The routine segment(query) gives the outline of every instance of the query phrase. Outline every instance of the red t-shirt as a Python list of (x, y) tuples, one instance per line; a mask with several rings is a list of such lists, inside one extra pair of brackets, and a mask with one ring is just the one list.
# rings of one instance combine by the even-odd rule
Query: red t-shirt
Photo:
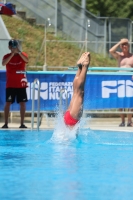
[[(11, 59), (6, 65), (6, 88), (26, 88), (27, 86), (27, 79), (25, 74), (17, 74), (16, 71), (25, 71), (25, 66), (26, 62), (23, 60), (19, 54), (15, 54)], [(3, 60), (7, 58), (12, 54), (10, 53), (8, 54), (6, 54), (3, 58)], [(22, 54), (28, 57), (26, 53), (24, 52), (22, 52)]]

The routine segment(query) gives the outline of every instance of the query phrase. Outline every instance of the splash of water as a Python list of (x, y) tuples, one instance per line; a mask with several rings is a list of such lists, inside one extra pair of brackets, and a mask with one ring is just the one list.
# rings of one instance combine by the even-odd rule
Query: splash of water
[(85, 118), (81, 118), (81, 120), (74, 126), (72, 128), (65, 125), (64, 121), (63, 114), (60, 110), (57, 115), (54, 131), (51, 139), (51, 142), (62, 143), (68, 143), (74, 141), (79, 135), (81, 131), (81, 127), (83, 128), (86, 122), (86, 119)]
[(79, 131), (80, 123), (77, 123), (73, 128), (69, 128), (69, 127), (65, 125), (63, 115), (60, 111), (57, 116), (56, 123), (55, 123), (56, 125), (54, 129), (53, 135), (52, 136), (51, 141), (58, 142), (58, 143), (69, 142), (75, 140)]

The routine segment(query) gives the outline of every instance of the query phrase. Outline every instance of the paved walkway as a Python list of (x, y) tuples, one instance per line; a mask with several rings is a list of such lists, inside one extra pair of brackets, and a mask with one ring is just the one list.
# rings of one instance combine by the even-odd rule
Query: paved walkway
[[(124, 131), (133, 132), (133, 127), (126, 127), (128, 126), (123, 127), (119, 127), (120, 122), (120, 118), (119, 117), (117, 118), (87, 118), (86, 122), (84, 126), (84, 128), (89, 128), (93, 130), (105, 130)], [(40, 129), (52, 129), (56, 126), (55, 125), (56, 122), (54, 117), (46, 118), (46, 116), (45, 115), (42, 119), (41, 126), (40, 124)], [(9, 122), (8, 127), (9, 125), (9, 130), (14, 129), (19, 129), (20, 123), (20, 117), (18, 113), (17, 115), (9, 117)], [(25, 117), (25, 125), (29, 128), (27, 129), (31, 129), (31, 117), (29, 116), (30, 117)], [(0, 129), (3, 126), (4, 122), (3, 116), (0, 116)], [(38, 128), (37, 127), (37, 117), (34, 117), (34, 129)]]

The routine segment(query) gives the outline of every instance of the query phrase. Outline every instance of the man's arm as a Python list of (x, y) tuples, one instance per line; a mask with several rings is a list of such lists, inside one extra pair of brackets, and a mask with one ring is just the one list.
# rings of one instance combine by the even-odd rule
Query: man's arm
[(117, 44), (112, 47), (109, 51), (112, 56), (116, 59), (118, 60), (119, 56), (119, 54), (120, 53), (116, 52), (117, 48), (122, 44), (119, 42)]
[(3, 58), (2, 65), (4, 66), (9, 62), (14, 55), (14, 52), (12, 52), (10, 56), (4, 59)]
[(27, 63), (28, 63), (28, 57), (21, 52), (19, 52), (19, 54), (23, 60)]
[(122, 39), (115, 45), (109, 50), (110, 54), (116, 59), (118, 60), (119, 56), (120, 56), (120, 52), (118, 52), (116, 51), (119, 46), (121, 47), (122, 44), (127, 43), (128, 43), (128, 39), (124, 38)]

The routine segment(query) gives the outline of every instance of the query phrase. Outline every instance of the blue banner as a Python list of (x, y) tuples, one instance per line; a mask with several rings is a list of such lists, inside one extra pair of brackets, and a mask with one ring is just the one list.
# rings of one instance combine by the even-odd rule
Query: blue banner
[[(68, 98), (68, 103), (69, 103), (73, 93), (73, 81), (75, 74), (59, 74), (50, 73), (42, 74), (41, 72), (39, 73), (34, 73), (34, 71), (32, 75), (32, 73), (28, 74), (27, 72), (28, 87), (27, 90), (28, 102), (26, 102), (26, 111), (31, 111), (32, 109), (32, 95), (33, 89), (32, 91), (33, 85), (33, 83), (36, 78), (39, 79), (41, 87), (40, 90), (40, 110), (51, 111), (55, 111), (59, 105), (60, 95), (60, 91), (61, 89), (65, 89), (67, 92), (67, 96), (66, 96), (65, 92), (62, 96), (62, 98), (65, 102), (67, 97)], [(5, 71), (1, 71), (0, 74), (0, 88), (1, 92), (0, 99), (0, 111), (2, 111), (4, 110), (5, 100), (6, 80), (6, 75)], [(35, 110), (37, 110), (38, 89), (38, 88), (37, 84), (35, 87)], [(19, 104), (15, 103), (11, 105), (11, 111), (19, 111)]]
[(130, 75), (116, 75), (114, 71), (114, 75), (94, 75), (96, 74), (91, 75), (91, 74), (87, 76), (87, 78), (85, 90), (85, 98), (84, 107), (86, 110), (99, 109), (104, 109), (123, 108), (133, 108), (133, 85), (132, 76)]
[[(84, 109), (87, 110), (97, 109), (129, 108), (133, 108), (133, 83), (131, 75), (114, 75), (110, 75), (94, 74), (88, 73), (86, 79), (85, 87), (84, 104)], [(69, 103), (73, 93), (73, 81), (76, 72), (66, 73), (68, 72), (45, 72), (47, 73), (37, 72), (27, 72), (28, 85), (29, 87), (27, 89), (28, 101), (26, 104), (26, 111), (32, 111), (32, 93), (33, 83), (36, 78), (39, 79), (41, 85), (40, 92), (40, 111), (56, 111), (59, 105), (60, 93), (61, 89), (65, 89), (68, 93), (63, 93), (62, 98), (65, 103), (67, 97)], [(0, 111), (4, 111), (5, 99), (6, 75), (5, 71), (0, 71), (0, 89), (1, 93), (0, 98)], [(38, 86), (35, 86), (35, 110), (37, 110)], [(19, 111), (19, 104), (15, 103), (11, 105), (11, 111)]]

